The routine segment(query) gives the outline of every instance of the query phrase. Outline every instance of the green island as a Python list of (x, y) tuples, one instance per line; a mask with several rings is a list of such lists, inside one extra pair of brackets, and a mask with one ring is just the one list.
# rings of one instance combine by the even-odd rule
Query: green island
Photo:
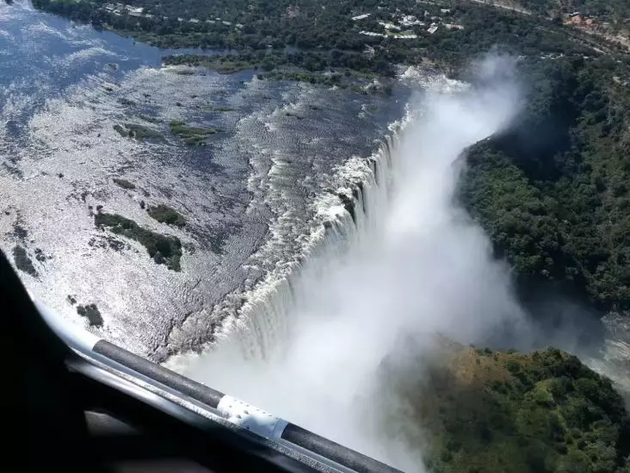
[(630, 420), (622, 399), (608, 380), (583, 365), (576, 357), (552, 348), (527, 354), (470, 348), (442, 339), (440, 348), (420, 379), (407, 379), (396, 386), (396, 392), (411, 405), (411, 415), (432, 434), (425, 445), (419, 436), (415, 440), (421, 446), (429, 471), (437, 473), (492, 473), (599, 472), (628, 473), (630, 466), (627, 461), (630, 454)]
[(160, 204), (156, 206), (151, 206), (147, 207), (147, 211), (150, 216), (159, 222), (180, 227), (185, 226), (186, 222), (185, 217), (172, 208), (163, 204)]
[(204, 146), (207, 138), (212, 135), (220, 132), (219, 130), (212, 128), (206, 128), (190, 126), (184, 122), (175, 120), (169, 121), (169, 127), (172, 134), (184, 140), (185, 144), (193, 146)]
[[(516, 126), (470, 148), (458, 198), (491, 238), (496, 257), (507, 260), (516, 278), (519, 296), (524, 302), (544, 288), (559, 291), (601, 311), (617, 311), (626, 316), (630, 310), (630, 53), (630, 3), (624, 0), (490, 0), (486, 1), (414, 0), (301, 0), (265, 2), (237, 0), (159, 2), (155, 0), (131, 0), (123, 6), (101, 0), (32, 0), (35, 7), (166, 48), (191, 47), (211, 48), (230, 53), (218, 56), (173, 54), (164, 58), (165, 64), (203, 66), (226, 74), (253, 68), (262, 80), (292, 80), (362, 90), (363, 81), (380, 80), (386, 93), (400, 66), (423, 66), (462, 80), (471, 78), (469, 66), (475, 59), (491, 51), (517, 58), (517, 76), (525, 91), (527, 105)], [(413, 409), (413, 417), (432, 435), (415, 441), (424, 455), (430, 473), (536, 473), (557, 472), (630, 473), (630, 422), (622, 401), (608, 380), (585, 367), (574, 357), (555, 349), (524, 354), (469, 348), (445, 341), (448, 346), (424, 376), (406, 378), (397, 391)], [(140, 228), (136, 223), (118, 215), (98, 214), (96, 224), (143, 243), (152, 257), (158, 253), (177, 271), (182, 243)], [(215, 130), (192, 127), (176, 120), (168, 124), (172, 133), (192, 145), (202, 144)], [(129, 129), (118, 125), (122, 136), (131, 136)]]
[(140, 226), (134, 221), (117, 214), (111, 214), (100, 212), (95, 215), (95, 225), (101, 228), (105, 228), (114, 233), (137, 241), (145, 247), (150, 257), (158, 264), (164, 264), (170, 269), (176, 271), (181, 271), (180, 261), (182, 254), (182, 246), (181, 242), (177, 237), (165, 236), (154, 232)]

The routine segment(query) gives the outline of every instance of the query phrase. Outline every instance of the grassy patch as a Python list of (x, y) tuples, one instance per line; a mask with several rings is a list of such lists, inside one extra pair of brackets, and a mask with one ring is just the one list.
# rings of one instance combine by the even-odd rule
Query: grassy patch
[(127, 180), (118, 178), (113, 178), (113, 182), (122, 188), (129, 190), (133, 190), (137, 187), (133, 183)]
[(98, 213), (95, 217), (95, 224), (99, 227), (105, 227), (114, 233), (137, 241), (146, 248), (151, 258), (158, 264), (165, 264), (170, 269), (177, 271), (181, 271), (180, 260), (182, 253), (182, 245), (180, 240), (176, 237), (165, 236), (141, 227), (134, 221), (117, 214)]
[(20, 270), (27, 273), (34, 277), (39, 276), (32, 262), (25, 249), (18, 245), (13, 250), (13, 254), (16, 267)]
[(190, 126), (186, 125), (185, 122), (173, 120), (169, 122), (169, 128), (174, 135), (182, 138), (187, 145), (198, 146), (202, 146), (205, 144), (205, 140), (210, 136), (219, 132), (219, 130), (212, 128), (206, 128)]
[(162, 204), (148, 207), (147, 211), (150, 216), (159, 222), (177, 226), (177, 227), (181, 227), (185, 226), (186, 221), (182, 215), (172, 208)]
[(95, 304), (89, 304), (85, 305), (81, 305), (77, 306), (77, 313), (82, 316), (87, 318), (91, 326), (101, 327), (103, 324), (103, 320), (99, 310)]

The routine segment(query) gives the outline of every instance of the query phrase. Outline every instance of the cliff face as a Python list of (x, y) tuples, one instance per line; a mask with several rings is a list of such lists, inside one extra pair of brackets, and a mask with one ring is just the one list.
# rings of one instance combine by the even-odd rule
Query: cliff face
[(421, 382), (408, 382), (399, 386), (401, 395), (411, 404), (412, 415), (425, 430), (423, 439), (414, 440), (423, 451), (429, 472), (477, 473), (607, 472), (617, 473), (630, 472), (630, 422), (621, 397), (613, 388), (610, 381), (587, 368), (574, 356), (553, 348), (528, 354), (498, 352), (487, 349), (474, 349), (449, 342), (425, 371)]

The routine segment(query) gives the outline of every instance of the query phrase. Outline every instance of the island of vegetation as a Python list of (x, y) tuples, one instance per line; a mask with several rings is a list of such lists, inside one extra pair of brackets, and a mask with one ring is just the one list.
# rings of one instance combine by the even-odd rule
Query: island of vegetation
[(163, 204), (160, 204), (156, 206), (151, 206), (147, 207), (147, 211), (150, 216), (159, 222), (180, 227), (185, 226), (186, 222), (185, 217), (172, 208)]
[(630, 472), (630, 420), (622, 399), (608, 380), (586, 367), (574, 356), (553, 348), (526, 354), (469, 348), (444, 340), (442, 348), (419, 380), (407, 378), (396, 387), (412, 408), (412, 415), (430, 434), (427, 445), (418, 437), (429, 471), (436, 473), (501, 473), (590, 472), (625, 473)]
[(183, 139), (185, 144), (193, 146), (204, 146), (207, 138), (210, 136), (219, 132), (219, 130), (212, 128), (206, 128), (190, 126), (184, 122), (175, 120), (169, 121), (169, 127), (172, 134)]
[(13, 255), (15, 264), (18, 269), (27, 273), (34, 277), (38, 277), (38, 273), (26, 251), (22, 246), (16, 245), (13, 250)]
[(105, 228), (114, 233), (137, 241), (145, 247), (150, 257), (158, 264), (164, 264), (170, 269), (177, 271), (181, 271), (180, 259), (182, 255), (182, 246), (181, 242), (177, 237), (165, 236), (144, 228), (140, 226), (134, 221), (117, 214), (111, 214), (100, 212), (95, 215), (95, 223), (98, 227)]

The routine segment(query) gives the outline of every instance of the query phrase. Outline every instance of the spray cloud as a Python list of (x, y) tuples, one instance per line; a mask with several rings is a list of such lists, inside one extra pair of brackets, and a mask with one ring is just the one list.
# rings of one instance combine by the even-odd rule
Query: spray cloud
[[(421, 461), (393, 436), (384, 437), (376, 411), (383, 410), (381, 394), (388, 386), (379, 386), (377, 371), (383, 360), (395, 353), (401, 337), (419, 337), (439, 333), (463, 342), (482, 342), (499, 323), (518, 322), (521, 312), (511, 295), (507, 268), (492, 260), (489, 240), (453, 200), (466, 148), (506, 128), (518, 111), (519, 93), (510, 73), (512, 66), (506, 58), (488, 57), (478, 67), (481, 85), (450, 93), (426, 91), (417, 101), (417, 114), (401, 134), (399, 144), (393, 149), (386, 183), (374, 184), (365, 191), (366, 216), (350, 249), (340, 255), (338, 251), (322, 251), (300, 272), (289, 311), (287, 336), (262, 357), (253, 357), (246, 344), (256, 337), (231, 336), (208, 353), (191, 360), (185, 370), (188, 375), (325, 436), (406, 471), (422, 471)], [(255, 319), (270, 316), (261, 312), (250, 317), (244, 330), (254, 332), (266, 329)]]

